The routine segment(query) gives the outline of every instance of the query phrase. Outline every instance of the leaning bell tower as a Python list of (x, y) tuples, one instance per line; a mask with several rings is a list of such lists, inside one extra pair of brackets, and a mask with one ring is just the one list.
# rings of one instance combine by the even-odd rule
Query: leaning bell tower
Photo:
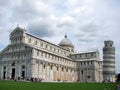
[(115, 47), (113, 45), (113, 41), (109, 41), (111, 40), (107, 41), (104, 41), (103, 54), (103, 80), (107, 82), (115, 82)]

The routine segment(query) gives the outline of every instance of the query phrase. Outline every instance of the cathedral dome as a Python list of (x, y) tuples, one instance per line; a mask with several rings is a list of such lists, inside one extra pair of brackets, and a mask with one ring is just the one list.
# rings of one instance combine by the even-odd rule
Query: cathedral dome
[(67, 38), (67, 36), (66, 34), (64, 38), (59, 44), (59, 46), (67, 46), (74, 47), (74, 46), (71, 41)]

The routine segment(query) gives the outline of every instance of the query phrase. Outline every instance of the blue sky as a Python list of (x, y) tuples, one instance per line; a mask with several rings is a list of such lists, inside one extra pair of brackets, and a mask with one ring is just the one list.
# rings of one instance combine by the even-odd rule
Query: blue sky
[(19, 23), (19, 27), (26, 28), (28, 32), (53, 43), (58, 44), (62, 38), (63, 38), (65, 33), (67, 33), (68, 37), (72, 41), (75, 46), (75, 51), (78, 52), (99, 49), (102, 57), (102, 48), (104, 45), (104, 41), (107, 40), (113, 40), (116, 48), (116, 73), (120, 72), (119, 68), (120, 62), (120, 46), (119, 44), (120, 40), (119, 36), (120, 32), (119, 30), (120, 26), (120, 0), (0, 0), (0, 34), (1, 32), (0, 39), (0, 50), (1, 50), (6, 47), (5, 46), (9, 44), (9, 34)]

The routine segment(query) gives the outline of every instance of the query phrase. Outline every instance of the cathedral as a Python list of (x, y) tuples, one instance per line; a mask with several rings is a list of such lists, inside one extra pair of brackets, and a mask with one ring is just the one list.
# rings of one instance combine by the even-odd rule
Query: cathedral
[(24, 79), (33, 78), (38, 78), (42, 80), (44, 82), (100, 82), (107, 81), (114, 82), (115, 80), (115, 48), (113, 45), (113, 41), (108, 40), (104, 42), (103, 53), (103, 60), (100, 59), (99, 51), (98, 50), (94, 51), (75, 53), (74, 50), (74, 46), (70, 40), (68, 38), (66, 34), (64, 38), (62, 39), (58, 45), (56, 45), (47, 41), (46, 41), (28, 33), (27, 32), (26, 30), (19, 27), (16, 27), (10, 34), (9, 44), (0, 52), (0, 79), (17, 79), (20, 77)]

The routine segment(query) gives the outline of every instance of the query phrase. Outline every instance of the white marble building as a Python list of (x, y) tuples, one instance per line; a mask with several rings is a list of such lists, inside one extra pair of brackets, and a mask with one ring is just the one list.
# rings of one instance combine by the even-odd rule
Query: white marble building
[(74, 82), (78, 81), (83, 82), (99, 82), (103, 81), (102, 64), (102, 62), (99, 57), (99, 52), (97, 51), (87, 52), (83, 53), (79, 53), (75, 54), (74, 51), (74, 46), (70, 40), (68, 39), (66, 35), (65, 36), (63, 40), (57, 45), (51, 43), (32, 35), (26, 32), (27, 31), (19, 27), (16, 27), (10, 34), (10, 42), (8, 46), (6, 46), (6, 48), (1, 51), (0, 56), (0, 78), (3, 79), (16, 79), (19, 77), (25, 78), (29, 78), (33, 77), (34, 78), (38, 78), (42, 79), (42, 81), (48, 82), (63, 81)]
[(90, 51), (88, 52), (83, 52), (75, 54), (73, 54), (72, 53), (71, 58), (73, 58), (73, 60), (77, 61), (77, 66), (76, 64), (77, 69), (77, 73), (78, 75), (77, 76), (79, 77), (77, 77), (80, 82), (102, 82), (103, 80), (102, 66), (102, 62), (99, 57), (99, 52), (97, 51)]

